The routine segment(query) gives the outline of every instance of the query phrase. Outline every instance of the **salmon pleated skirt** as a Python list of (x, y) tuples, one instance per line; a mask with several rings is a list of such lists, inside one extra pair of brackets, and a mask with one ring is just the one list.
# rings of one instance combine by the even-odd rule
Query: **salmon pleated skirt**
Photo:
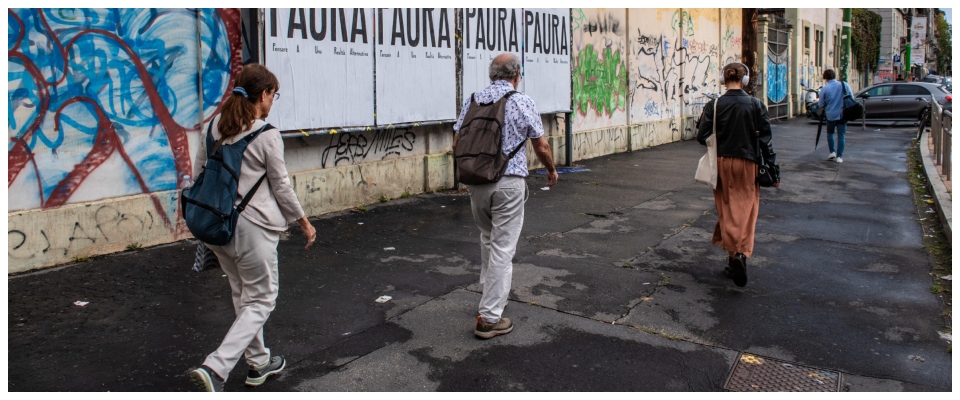
[(759, 186), (756, 182), (758, 167), (756, 163), (748, 159), (732, 157), (718, 157), (717, 161), (718, 175), (717, 187), (714, 194), (718, 219), (713, 235), (712, 243), (732, 253), (743, 253), (747, 258), (752, 255), (754, 244), (755, 230), (759, 208)]

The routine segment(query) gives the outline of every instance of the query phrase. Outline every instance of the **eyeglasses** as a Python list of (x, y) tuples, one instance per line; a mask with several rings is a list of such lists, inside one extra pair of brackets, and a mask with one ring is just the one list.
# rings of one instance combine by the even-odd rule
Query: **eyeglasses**
[(275, 92), (274, 97), (275, 100), (278, 100), (280, 96), (280, 93), (279, 92)]

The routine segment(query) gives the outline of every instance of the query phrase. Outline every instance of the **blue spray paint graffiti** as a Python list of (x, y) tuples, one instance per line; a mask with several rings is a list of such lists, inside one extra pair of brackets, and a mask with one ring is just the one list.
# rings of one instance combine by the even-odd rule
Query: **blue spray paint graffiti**
[(787, 58), (784, 53), (783, 55), (772, 55), (767, 57), (767, 96), (770, 101), (774, 103), (779, 103), (785, 100), (788, 92), (787, 69)]
[[(91, 174), (111, 164), (109, 171), (98, 172), (102, 180), (105, 173), (116, 185), (115, 194), (124, 195), (175, 189), (192, 168), (186, 131), (199, 129), (203, 120), (216, 112), (228, 90), (232, 77), (240, 69), (240, 21), (238, 9), (8, 9), (8, 188), (18, 182), (19, 193), (10, 192), (11, 208), (53, 208), (71, 202), (71, 197)], [(168, 226), (176, 211), (172, 204), (161, 204), (155, 195), (154, 202)], [(122, 161), (107, 163), (118, 155)]]

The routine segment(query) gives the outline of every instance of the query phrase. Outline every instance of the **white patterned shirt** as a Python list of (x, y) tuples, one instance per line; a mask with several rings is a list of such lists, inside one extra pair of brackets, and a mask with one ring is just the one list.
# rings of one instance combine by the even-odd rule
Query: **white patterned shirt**
[[(509, 154), (519, 145), (524, 146), (510, 161), (504, 175), (510, 175), (524, 177), (528, 176), (526, 149), (526, 140), (538, 138), (544, 136), (544, 131), (540, 114), (533, 100), (528, 96), (522, 93), (516, 93), (507, 100), (504, 119), (502, 149), (505, 154)], [(497, 101), (509, 92), (516, 89), (506, 80), (497, 80), (486, 88), (475, 93), (477, 103), (489, 103)], [(460, 129), (471, 102), (471, 98), (469, 95), (464, 101), (459, 117), (453, 128), (457, 133)]]

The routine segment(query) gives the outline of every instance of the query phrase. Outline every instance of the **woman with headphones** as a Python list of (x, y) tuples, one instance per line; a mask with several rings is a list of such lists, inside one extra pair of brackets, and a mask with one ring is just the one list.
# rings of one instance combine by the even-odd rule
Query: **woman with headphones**
[[(760, 155), (774, 165), (776, 156), (771, 143), (772, 133), (766, 109), (759, 100), (748, 95), (743, 89), (749, 82), (749, 69), (743, 63), (730, 63), (723, 68), (722, 75), (727, 91), (720, 97), (708, 103), (704, 108), (698, 127), (697, 140), (704, 145), (711, 134), (716, 134), (717, 148), (717, 181), (714, 195), (718, 219), (713, 235), (712, 243), (721, 247), (729, 253), (728, 265), (723, 272), (738, 286), (745, 286), (747, 282), (746, 264), (753, 251), (755, 228), (758, 215), (760, 190), (757, 180), (758, 166), (761, 162)], [(779, 187), (779, 181), (773, 185)]]

